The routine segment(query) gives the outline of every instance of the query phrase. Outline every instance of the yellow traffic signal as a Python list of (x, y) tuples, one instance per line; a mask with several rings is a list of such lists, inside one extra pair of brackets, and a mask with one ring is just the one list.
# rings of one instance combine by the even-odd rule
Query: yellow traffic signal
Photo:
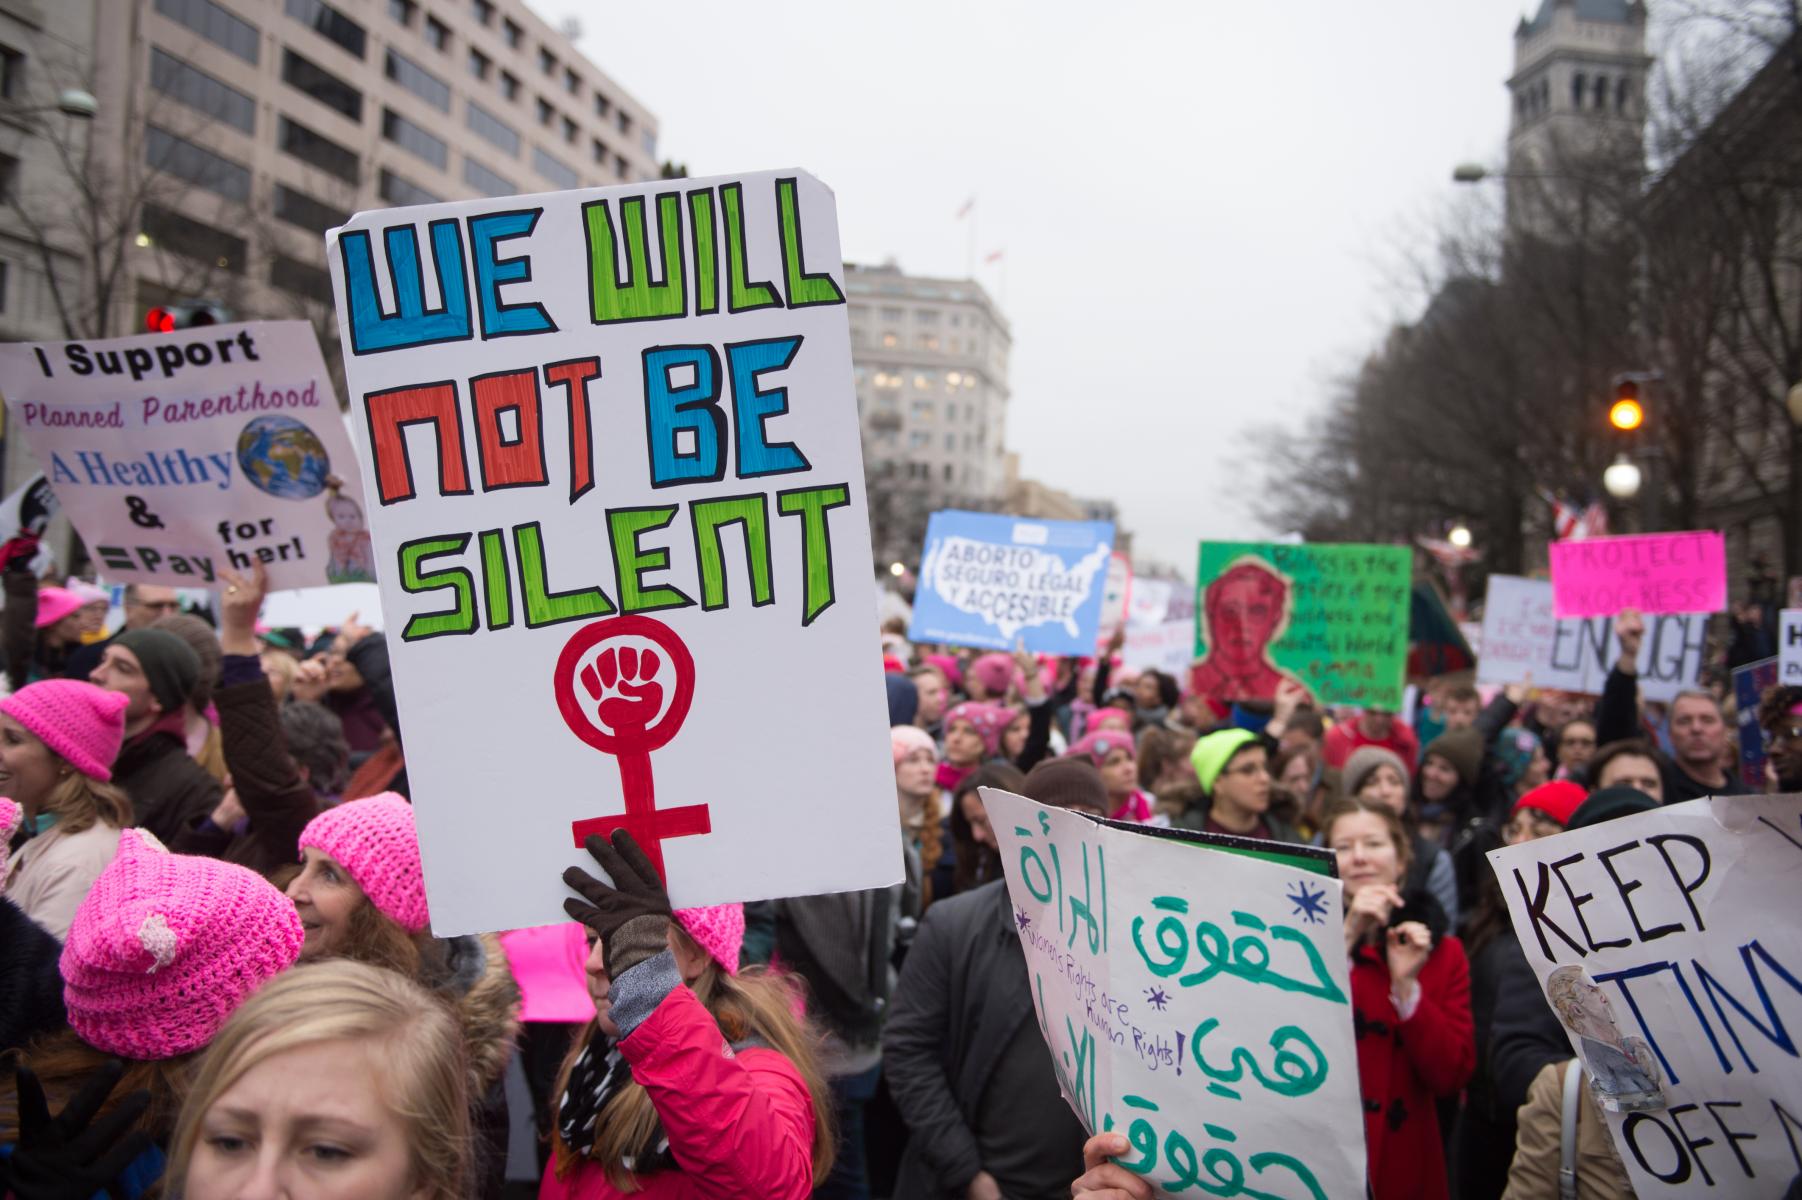
[(1644, 410), (1639, 398), (1639, 389), (1637, 383), (1630, 381), (1621, 381), (1616, 386), (1614, 400), (1608, 412), (1608, 419), (1613, 428), (1623, 431), (1637, 430), (1644, 422)]

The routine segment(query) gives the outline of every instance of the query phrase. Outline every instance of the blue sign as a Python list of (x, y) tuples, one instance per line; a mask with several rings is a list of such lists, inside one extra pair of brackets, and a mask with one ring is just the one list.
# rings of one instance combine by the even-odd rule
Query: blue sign
[(1094, 652), (1114, 532), (1112, 523), (1035, 520), (1004, 515), (946, 510), (930, 517), (909, 636), (913, 641), (1009, 650), (1022, 638), (1029, 651), (1063, 655), (1086, 655)]
[(1765, 691), (1778, 682), (1778, 658), (1771, 657), (1736, 668), (1731, 675), (1737, 704), (1741, 773), (1744, 783), (1755, 791), (1764, 787), (1768, 746), (1765, 734), (1757, 719), (1759, 703)]

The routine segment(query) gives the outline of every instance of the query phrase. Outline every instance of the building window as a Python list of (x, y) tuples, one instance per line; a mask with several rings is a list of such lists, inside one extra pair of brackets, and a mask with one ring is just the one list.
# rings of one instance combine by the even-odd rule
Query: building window
[(615, 170), (618, 177), (623, 180), (629, 178), (630, 174), (630, 167), (623, 155), (616, 155), (615, 160)]
[(563, 189), (572, 189), (579, 186), (579, 178), (576, 171), (538, 147), (534, 146), (532, 156), (534, 169), (542, 176), (556, 184)]
[(354, 185), (360, 182), (359, 160), (355, 152), (283, 115), (278, 123), (278, 144), (283, 151)]
[(247, 134), (254, 134), (255, 104), (251, 97), (158, 48), (151, 47), (151, 84), (153, 89), (208, 116), (217, 118)]
[(512, 181), (486, 168), (474, 160), (465, 156), (463, 164), (463, 181), (480, 194), (491, 197), (509, 196), (520, 191)]
[(390, 18), (397, 23), (410, 28), (418, 12), (415, 0), (388, 0), (388, 11)]
[(573, 69), (565, 68), (564, 73), (564, 84), (566, 92), (573, 96), (579, 95), (580, 89), (580, 77)]
[(1574, 108), (1579, 109), (1583, 107), (1587, 83), (1587, 76), (1580, 72), (1574, 75), (1572, 83), (1572, 104)]
[(566, 115), (561, 118), (562, 135), (566, 143), (573, 145), (577, 142), (579, 131), (576, 122)]
[(285, 10), (288, 15), (360, 59), (365, 55), (367, 36), (363, 26), (322, 0), (285, 0)]
[(502, 25), (505, 42), (510, 49), (519, 49), (523, 39), (523, 29), (511, 19), (503, 19)]
[(360, 122), (363, 102), (362, 94), (348, 82), (291, 50), (283, 50), (282, 79), (290, 86), (354, 121)]
[(480, 51), (472, 48), (469, 53), (468, 68), (471, 75), (478, 80), (486, 81), (491, 73), (492, 61)]
[(1599, 76), (1595, 79), (1594, 94), (1594, 107), (1597, 111), (1606, 112), (1608, 105), (1609, 83), (1608, 78), (1604, 76)]
[(495, 14), (494, 6), (490, 0), (471, 0), (471, 12), (475, 21), (484, 26), (491, 25)]
[(332, 303), (333, 295), (329, 273), (321, 268), (277, 253), (272, 259), (270, 275), (270, 284), (287, 291), (326, 304)]
[(605, 144), (599, 139), (593, 139), (591, 146), (592, 158), (594, 163), (604, 167), (608, 160), (609, 151)]
[[(909, 445), (911, 449), (926, 449), (930, 444), (931, 434), (921, 431), (914, 431), (909, 434)], [(910, 467), (919, 466), (924, 464), (910, 464)]]
[(885, 332), (882, 336), (882, 345), (886, 348), (895, 348), (898, 344), (898, 339), (896, 334), (892, 332)]
[(641, 143), (647, 155), (654, 159), (656, 155), (657, 136), (654, 131), (646, 130), (641, 134)]
[(279, 219), (311, 232), (323, 234), (328, 229), (345, 224), (349, 220), (350, 214), (282, 184), (276, 184), (274, 191), (274, 215)]
[(24, 72), (26, 60), (23, 53), (10, 47), (0, 46), (0, 99), (15, 100), (22, 98), (24, 93)]
[(904, 310), (898, 307), (883, 307), (881, 311), (881, 319), (887, 323), (899, 323), (904, 320)]
[(431, 73), (390, 48), (386, 53), (385, 72), (388, 78), (439, 110), (448, 113), (450, 109), (450, 90), (447, 84)]
[(609, 115), (611, 108), (611, 103), (607, 97), (597, 91), (594, 96), (594, 107), (595, 115), (605, 119)]
[(447, 26), (435, 18), (428, 15), (425, 22), (424, 36), (427, 42), (435, 49), (441, 52), (448, 53), (450, 46), (450, 32)]
[(187, 257), (239, 274), (243, 274), (248, 245), (245, 240), (212, 226), (156, 205), (145, 205), (140, 229), (154, 244)]
[(257, 28), (211, 0), (154, 0), (157, 12), (180, 23), (210, 41), (254, 66), (259, 62), (259, 34)]
[(391, 109), (383, 109), (383, 137), (441, 170), (446, 169), (448, 164), (448, 149), (446, 143)]
[(249, 200), (251, 176), (247, 167), (188, 140), (154, 126), (147, 126), (145, 134), (145, 158), (149, 166), (230, 200), (245, 202)]
[(520, 81), (509, 72), (502, 71), (499, 76), (500, 89), (505, 99), (512, 101), (518, 98), (520, 87)]
[(547, 76), (553, 76), (557, 68), (557, 60), (553, 54), (548, 48), (540, 47), (538, 61), (542, 73)]
[(379, 175), (379, 193), (382, 199), (392, 205), (401, 206), (432, 204), (441, 202), (443, 198), (384, 168)]
[(617, 115), (617, 126), (621, 134), (629, 136), (632, 128), (632, 120), (629, 114), (622, 110)]
[(1629, 87), (1627, 78), (1623, 76), (1619, 79), (1616, 94), (1616, 112), (1625, 113), (1629, 110)]
[(472, 101), (467, 103), (466, 122), (469, 129), (513, 157), (517, 157), (521, 144), (518, 132), (482, 107)]
[(0, 153), (0, 200), (8, 200), (14, 196), (20, 162), (15, 156)]
[(0, 259), (0, 312), (6, 312), (8, 305), (8, 298), (10, 278), (10, 263)]
[(540, 96), (536, 101), (536, 112), (538, 123), (542, 126), (548, 128), (552, 125), (555, 113), (551, 104)]

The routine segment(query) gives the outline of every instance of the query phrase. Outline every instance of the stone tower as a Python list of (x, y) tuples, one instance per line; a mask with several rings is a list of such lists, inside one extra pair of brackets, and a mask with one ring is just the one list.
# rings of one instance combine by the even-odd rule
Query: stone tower
[(1522, 20), (1515, 32), (1515, 71), (1508, 81), (1513, 107), (1508, 146), (1508, 222), (1511, 230), (1555, 238), (1572, 218), (1564, 208), (1582, 188), (1581, 179), (1620, 181), (1643, 171), (1646, 110), (1645, 82), (1652, 60), (1645, 52), (1647, 8), (1640, 0), (1543, 0), (1535, 17)]

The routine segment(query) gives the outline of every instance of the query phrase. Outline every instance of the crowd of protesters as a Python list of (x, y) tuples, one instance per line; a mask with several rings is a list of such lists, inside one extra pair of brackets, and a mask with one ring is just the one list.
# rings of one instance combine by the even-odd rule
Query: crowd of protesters
[[(1062, 1097), (1042, 1038), (982, 788), (999, 788), (1097, 818), (1325, 847), (1344, 882), (1345, 931), (1371, 1194), (1382, 1199), (1557, 1197), (1565, 1161), (1579, 1197), (1631, 1195), (1592, 1098), (1564, 1085), (1579, 1065), (1516, 940), (1484, 852), (1694, 797), (1743, 791), (1731, 719), (1714, 693), (1687, 690), (1665, 705), (1642, 703), (1633, 669), (1644, 624), (1630, 611), (1616, 620), (1623, 651), (1598, 699), (1435, 681), (1415, 713), (1330, 711), (1292, 679), (1261, 701), (1212, 694), (1162, 672), (1122, 667), (1118, 639), (1085, 661), (908, 645), (898, 627), (882, 633), (904, 883), (890, 889), (673, 911), (657, 871), (627, 833), (587, 842), (596, 870), (567, 871), (569, 926), (442, 939), (432, 933), (384, 636), (349, 619), (316, 639), (258, 625), (265, 579), (229, 574), (204, 620), (163, 587), (128, 587), (119, 629), (106, 631), (108, 594), (78, 580), (47, 587), (29, 572), (29, 543), (1, 550), (8, 694), (0, 704), (0, 1196), (51, 1197), (608, 1197), (1147, 1198), (1151, 1187), (1111, 1160), (1130, 1152), (1124, 1137), (1086, 1132)], [(1775, 687), (1756, 714), (1770, 738), (1770, 790), (1802, 791), (1802, 688)], [(509, 1190), (509, 1135), (530, 1131), (537, 1182)]]

